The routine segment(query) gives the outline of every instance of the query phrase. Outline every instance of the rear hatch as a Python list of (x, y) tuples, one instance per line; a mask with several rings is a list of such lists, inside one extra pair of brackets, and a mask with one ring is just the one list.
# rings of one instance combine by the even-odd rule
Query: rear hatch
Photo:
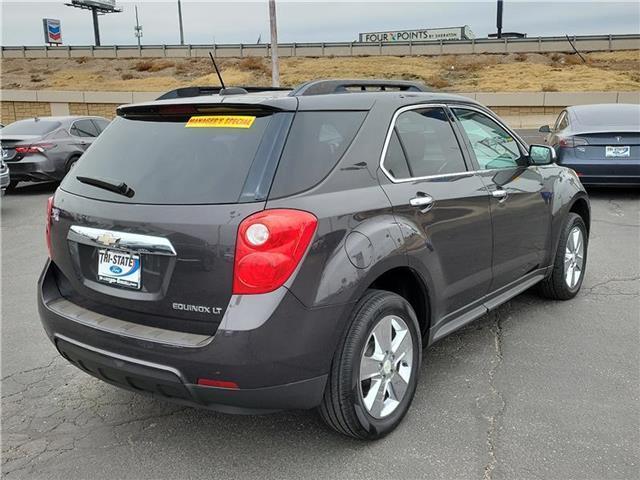
[(640, 160), (640, 132), (623, 132), (619, 133), (589, 133), (577, 135), (587, 145), (582, 145), (578, 144), (575, 148), (576, 157), (580, 159), (591, 160), (627, 160), (631, 159)]
[(214, 334), (232, 295), (234, 251), (238, 224), (249, 215), (263, 209), (283, 145), (294, 113), (253, 106), (170, 106), (123, 110), (120, 115), (83, 155), (71, 175), (67, 175), (55, 196), (51, 234), (53, 268), (61, 295), (81, 306), (115, 318), (172, 330), (206, 334)]

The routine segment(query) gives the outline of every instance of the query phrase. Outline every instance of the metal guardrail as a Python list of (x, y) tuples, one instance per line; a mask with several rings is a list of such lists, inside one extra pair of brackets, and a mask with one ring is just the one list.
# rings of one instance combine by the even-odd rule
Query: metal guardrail
[[(565, 36), (559, 37), (539, 37), (492, 39), (416, 41), (366, 43), (360, 42), (283, 43), (278, 45), (279, 56), (286, 57), (372, 56), (379, 55), (435, 55), (442, 54), (572, 52), (573, 48)], [(270, 44), (224, 44), (148, 45), (76, 46), (1, 46), (2, 58), (58, 58), (87, 57), (110, 58), (153, 57), (186, 58), (207, 56), (210, 51), (217, 57), (237, 57), (270, 56)], [(635, 34), (610, 35), (569, 36), (578, 50), (585, 51), (607, 51), (640, 49), (640, 34)]]

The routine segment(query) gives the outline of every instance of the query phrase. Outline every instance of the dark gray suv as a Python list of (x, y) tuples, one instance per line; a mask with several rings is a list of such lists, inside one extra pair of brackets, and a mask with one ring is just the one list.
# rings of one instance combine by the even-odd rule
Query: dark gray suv
[(315, 81), (289, 91), (252, 92), (236, 89), (176, 94), (174, 99), (120, 107), (116, 119), (88, 150), (48, 203), (46, 234), (50, 257), (39, 282), (39, 310), (46, 332), (62, 355), (84, 371), (114, 385), (178, 402), (230, 412), (261, 412), (318, 407), (325, 422), (343, 434), (366, 439), (380, 438), (398, 425), (411, 403), (421, 369), (422, 349), (536, 284), (546, 297), (565, 300), (576, 296), (585, 272), (590, 211), (587, 195), (573, 170), (555, 165), (553, 148), (527, 145), (488, 109), (461, 96), (428, 92), (417, 83), (377, 81)]

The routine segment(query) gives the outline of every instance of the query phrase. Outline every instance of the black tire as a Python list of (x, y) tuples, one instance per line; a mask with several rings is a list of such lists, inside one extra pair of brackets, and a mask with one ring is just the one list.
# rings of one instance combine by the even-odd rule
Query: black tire
[(79, 154), (68, 159), (65, 165), (65, 175), (69, 173), (69, 172), (80, 157)]
[[(539, 293), (544, 297), (556, 300), (567, 300), (576, 296), (580, 289), (583, 281), (586, 269), (588, 252), (588, 239), (586, 226), (582, 218), (578, 215), (574, 213), (569, 213), (566, 223), (561, 233), (554, 261), (553, 268), (548, 277), (539, 284)], [(578, 280), (574, 287), (570, 287), (565, 280), (565, 263), (564, 259), (567, 243), (569, 239), (569, 233), (576, 227), (581, 230), (584, 244), (583, 267)]]
[[(420, 370), (422, 350), (420, 329), (414, 310), (404, 298), (391, 292), (370, 289), (357, 304), (351, 317), (351, 323), (347, 333), (336, 351), (319, 412), (324, 421), (331, 427), (342, 434), (360, 439), (372, 440), (380, 438), (392, 431), (401, 422), (409, 407), (414, 395)], [(375, 418), (367, 410), (362, 401), (360, 379), (360, 360), (371, 333), (381, 320), (390, 315), (400, 317), (406, 325), (412, 341), (412, 357), (411, 372), (404, 395), (393, 412), (382, 418)]]
[(10, 181), (6, 189), (5, 190), (6, 193), (14, 193), (16, 189), (19, 182), (18, 180), (10, 180)]

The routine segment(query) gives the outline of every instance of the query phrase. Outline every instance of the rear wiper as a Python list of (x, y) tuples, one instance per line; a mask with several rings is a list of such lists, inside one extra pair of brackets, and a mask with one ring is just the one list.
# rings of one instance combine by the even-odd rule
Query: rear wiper
[(135, 193), (126, 183), (122, 182), (119, 184), (112, 183), (108, 181), (96, 178), (80, 176), (77, 176), (76, 179), (81, 182), (90, 185), (110, 191), (119, 194), (123, 195), (129, 198), (133, 197)]

